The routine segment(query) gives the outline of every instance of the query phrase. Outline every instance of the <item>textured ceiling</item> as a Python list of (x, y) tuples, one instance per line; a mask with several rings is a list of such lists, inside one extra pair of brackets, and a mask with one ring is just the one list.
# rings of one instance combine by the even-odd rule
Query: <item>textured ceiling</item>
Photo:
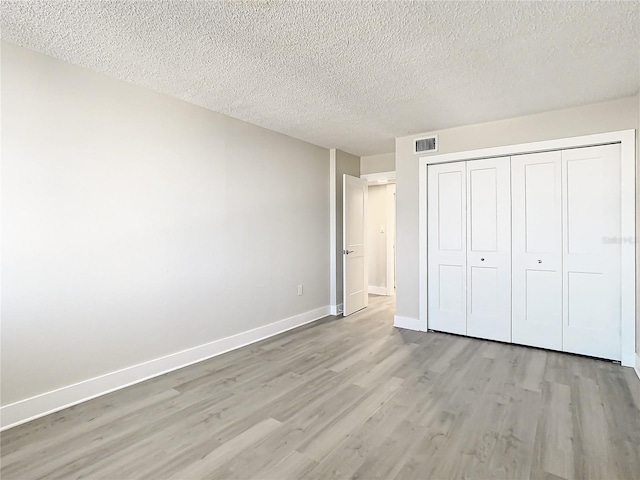
[(2, 1), (1, 37), (11, 42), (202, 106), (319, 145), (362, 155), (393, 151), (395, 137), (420, 132), (539, 112), (636, 94), (640, 84), (640, 2), (379, 2), (171, 1), (167, 2), (71, 1)]

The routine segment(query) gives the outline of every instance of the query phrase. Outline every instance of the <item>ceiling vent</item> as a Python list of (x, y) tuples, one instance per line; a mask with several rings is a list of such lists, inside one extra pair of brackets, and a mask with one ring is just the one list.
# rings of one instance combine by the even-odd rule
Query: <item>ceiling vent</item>
[(414, 141), (414, 154), (429, 152), (437, 152), (438, 148), (437, 135), (433, 136), (416, 139)]

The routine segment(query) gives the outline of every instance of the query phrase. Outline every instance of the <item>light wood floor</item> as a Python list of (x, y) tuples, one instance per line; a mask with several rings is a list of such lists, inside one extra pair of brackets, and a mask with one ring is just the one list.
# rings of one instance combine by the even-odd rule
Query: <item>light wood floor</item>
[(61, 478), (156, 479), (175, 478), (301, 479), (356, 478), (408, 479), (499, 478), (640, 479), (640, 382), (632, 370), (604, 361), (442, 334), (412, 332), (392, 328), (393, 298), (372, 297), (369, 309), (344, 320), (334, 317), (120, 391), (6, 431), (2, 435), (2, 479)]

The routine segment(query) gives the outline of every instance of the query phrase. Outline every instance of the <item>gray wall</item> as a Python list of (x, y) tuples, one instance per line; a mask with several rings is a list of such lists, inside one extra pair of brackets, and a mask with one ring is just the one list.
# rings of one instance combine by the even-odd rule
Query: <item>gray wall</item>
[(396, 139), (397, 217), (397, 315), (418, 319), (419, 311), (418, 190), (418, 156), (412, 153), (412, 139), (428, 134), (436, 133), (439, 137), (439, 154), (562, 138), (628, 129), (637, 129), (639, 124), (638, 98), (630, 97), (613, 101), (492, 122), (417, 134)]
[(335, 174), (331, 180), (335, 183), (335, 238), (336, 252), (334, 260), (335, 270), (335, 305), (339, 305), (343, 303), (343, 258), (342, 252), (343, 248), (343, 175), (345, 174), (356, 177), (360, 177), (360, 157), (338, 150), (334, 150), (335, 168), (333, 169)]
[(362, 175), (367, 174), (387, 172), (395, 171), (395, 152), (388, 153), (361, 157), (360, 164), (360, 171)]
[[(2, 405), (205, 343), (329, 305), (329, 151), (9, 44), (2, 43), (2, 384)], [(304, 284), (304, 296), (296, 296), (296, 284)]]

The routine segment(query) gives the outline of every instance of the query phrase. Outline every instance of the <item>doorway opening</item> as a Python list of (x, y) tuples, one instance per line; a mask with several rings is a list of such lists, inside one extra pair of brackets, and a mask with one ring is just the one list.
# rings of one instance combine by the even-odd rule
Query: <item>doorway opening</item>
[(368, 181), (367, 244), (367, 250), (365, 255), (368, 269), (368, 293), (376, 295), (395, 296), (396, 286), (396, 195), (395, 172), (381, 172), (383, 173), (366, 174), (360, 176)]

